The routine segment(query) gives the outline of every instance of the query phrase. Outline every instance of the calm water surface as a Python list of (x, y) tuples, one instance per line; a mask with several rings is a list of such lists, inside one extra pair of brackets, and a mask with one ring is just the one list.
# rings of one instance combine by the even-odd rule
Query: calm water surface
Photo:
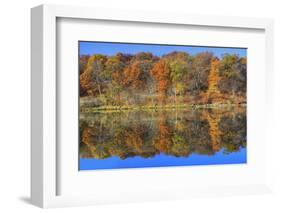
[(177, 110), (143, 111), (124, 111), (92, 113), (80, 113), (80, 155), (79, 166), (80, 170), (112, 169), (123, 168), (131, 168), (152, 167), (175, 166), (207, 165), (218, 164), (231, 164), (246, 163), (246, 112), (245, 108), (232, 108), (228, 109), (198, 109), (194, 110), (188, 109)]

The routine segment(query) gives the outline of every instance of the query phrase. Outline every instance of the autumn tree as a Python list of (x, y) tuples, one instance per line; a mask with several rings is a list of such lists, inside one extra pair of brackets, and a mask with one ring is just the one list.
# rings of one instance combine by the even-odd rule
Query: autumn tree
[[(110, 81), (107, 86), (107, 91), (109, 98), (113, 100), (115, 96), (117, 96), (117, 104), (120, 104), (120, 94), (123, 88), (123, 82), (124, 74), (123, 76), (124, 69), (126, 66), (126, 61), (122, 60), (123, 55), (119, 54), (111, 57), (106, 61), (105, 66), (106, 73), (110, 76)], [(115, 103), (112, 101), (111, 101), (113, 105)]]
[(240, 78), (241, 82), (240, 93), (239, 95), (243, 95), (246, 96), (247, 84), (247, 58), (245, 57), (240, 57), (238, 63), (239, 63), (238, 67), (239, 71), (241, 77)]
[(105, 63), (107, 59), (107, 57), (103, 55), (98, 54), (91, 56), (88, 60), (88, 62), (85, 70), (80, 76), (80, 81), (81, 89), (86, 92), (89, 96), (93, 96), (97, 94), (101, 95), (102, 97), (104, 82), (105, 82), (107, 77), (108, 77), (104, 71)]
[(163, 57), (168, 60), (167, 61), (170, 71), (170, 73), (171, 85), (174, 96), (174, 103), (177, 104), (177, 95), (183, 95), (187, 85), (187, 74), (191, 71), (192, 65), (192, 60), (190, 56), (187, 53), (183, 52), (173, 52)]
[(88, 59), (91, 57), (88, 55), (83, 55), (79, 57), (79, 75), (80, 75), (85, 71), (87, 63), (88, 63)]
[(237, 95), (245, 94), (246, 92), (246, 79), (247, 73), (246, 75), (247, 70), (246, 63), (246, 58), (239, 58), (239, 56), (234, 54), (225, 54), (221, 60), (219, 68), (219, 73), (221, 77), (221, 79), (218, 86), (220, 90), (224, 93), (231, 94), (233, 97)]
[(188, 75), (189, 82), (188, 87), (188, 89), (192, 95), (197, 95), (197, 96), (202, 92), (206, 91), (208, 87), (208, 80), (207, 82), (208, 77), (211, 67), (211, 63), (213, 56), (213, 54), (209, 52), (204, 52), (196, 55), (195, 56), (192, 61), (192, 67), (191, 71)]
[(204, 103), (208, 103), (221, 102), (223, 97), (218, 88), (218, 84), (220, 80), (219, 72), (219, 68), (220, 60), (216, 57), (212, 59), (211, 64), (211, 69), (207, 80), (208, 82), (208, 89), (206, 93), (204, 96), (205, 100)]
[(135, 61), (137, 62), (134, 62), (125, 68), (124, 73), (124, 83), (125, 87), (129, 88), (133, 90), (139, 90), (144, 89), (145, 83), (145, 74), (141, 68), (142, 67), (146, 65), (139, 61)]
[[(130, 63), (124, 70), (124, 86), (128, 89), (130, 90), (130, 94), (134, 97), (136, 102), (140, 102), (140, 94), (137, 94), (141, 91), (143, 94), (146, 90), (150, 93), (153, 91), (152, 78), (150, 74), (150, 70), (152, 69), (154, 62), (158, 59), (150, 53), (141, 52), (141, 53), (136, 54), (134, 58), (133, 57)], [(135, 95), (132, 94), (134, 93)]]
[(151, 70), (151, 74), (155, 80), (158, 94), (159, 94), (158, 99), (162, 104), (167, 94), (168, 89), (170, 84), (170, 70), (167, 61), (164, 59), (160, 59), (153, 67)]
[[(91, 56), (88, 55), (83, 55), (79, 57), (79, 76), (81, 76), (86, 69), (89, 57)], [(81, 98), (82, 97), (87, 95), (87, 93), (84, 87), (83, 89), (80, 81), (79, 86), (79, 90)]]

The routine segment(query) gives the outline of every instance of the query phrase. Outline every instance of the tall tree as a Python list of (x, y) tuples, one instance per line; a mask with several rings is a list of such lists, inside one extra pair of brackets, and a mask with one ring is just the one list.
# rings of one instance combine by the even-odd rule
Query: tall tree
[(129, 88), (131, 96), (133, 96), (136, 102), (140, 102), (142, 97), (140, 96), (145, 96), (146, 92), (151, 93), (153, 90), (153, 80), (150, 74), (150, 70), (152, 69), (153, 65), (158, 58), (154, 56), (150, 53), (141, 52), (141, 53), (136, 54), (132, 59), (130, 64), (124, 69), (124, 85), (128, 90)]
[(167, 94), (168, 89), (170, 84), (170, 70), (167, 61), (164, 59), (160, 59), (153, 67), (151, 70), (151, 74), (157, 83), (157, 91), (159, 95), (158, 99), (162, 104)]
[[(114, 102), (116, 102), (116, 100), (115, 96), (117, 96), (117, 104), (120, 104), (120, 94), (123, 88), (123, 76), (124, 69), (126, 66), (126, 61), (124, 60), (122, 60), (123, 55), (122, 54), (118, 54), (109, 58), (108, 59), (105, 64), (105, 71), (108, 76), (109, 76), (110, 80), (110, 81), (107, 86), (107, 92), (110, 99), (115, 100)], [(113, 101), (112, 104), (114, 104)]]
[(216, 56), (211, 62), (211, 69), (208, 78), (208, 89), (205, 95), (205, 101), (203, 102), (211, 103), (218, 102), (222, 101), (222, 94), (221, 94), (219, 89), (218, 88), (218, 84), (220, 80), (219, 71), (219, 67), (220, 61)]
[(192, 69), (188, 76), (189, 82), (188, 86), (188, 90), (194, 95), (198, 95), (201, 91), (206, 91), (208, 87), (208, 80), (207, 82), (208, 77), (211, 67), (211, 63), (213, 56), (213, 54), (209, 52), (204, 52), (197, 54), (193, 59), (192, 65)]
[(239, 58), (239, 56), (234, 54), (225, 54), (220, 62), (219, 71), (221, 77), (221, 81), (219, 83), (219, 89), (224, 93), (230, 94), (234, 97), (236, 95), (245, 94), (246, 90), (246, 58)]
[(176, 105), (177, 101), (177, 95), (182, 95), (186, 88), (187, 82), (187, 74), (191, 71), (192, 65), (191, 63), (192, 61), (191, 57), (186, 53), (184, 52), (172, 52), (172, 53), (165, 56), (167, 59), (169, 65), (170, 73), (171, 85), (174, 96), (174, 101)]
[(104, 73), (104, 68), (107, 57), (103, 55), (97, 54), (90, 57), (87, 64), (86, 69), (80, 76), (80, 80), (81, 88), (86, 91), (88, 95), (93, 96), (98, 93), (101, 97), (103, 90), (103, 88), (106, 77), (107, 77), (105, 71)]

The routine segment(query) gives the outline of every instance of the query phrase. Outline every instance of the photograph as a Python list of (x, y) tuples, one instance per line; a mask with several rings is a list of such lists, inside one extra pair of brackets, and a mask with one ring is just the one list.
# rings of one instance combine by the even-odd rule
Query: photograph
[(93, 170), (154, 167), (220, 165), (247, 163), (247, 48), (241, 47), (198, 46), (190, 45), (106, 42), (96, 41), (78, 41), (78, 50), (79, 100), (79, 142), (79, 158), (78, 166), (79, 170)]

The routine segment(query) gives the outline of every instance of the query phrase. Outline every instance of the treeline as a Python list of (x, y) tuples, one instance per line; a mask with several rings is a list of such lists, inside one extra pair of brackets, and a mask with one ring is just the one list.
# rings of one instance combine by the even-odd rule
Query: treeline
[(113, 56), (109, 56), (97, 54), (91, 56), (87, 55), (80, 56), (79, 64), (80, 80), (80, 97), (89, 97), (93, 106), (156, 105), (190, 103), (194, 104), (217, 103), (244, 103), (246, 100), (246, 94), (247, 58), (232, 54), (226, 54), (220, 59), (216, 57), (210, 52), (203, 52), (193, 56), (185, 52), (174, 52), (158, 57), (148, 52), (141, 52), (134, 55), (119, 53)]

